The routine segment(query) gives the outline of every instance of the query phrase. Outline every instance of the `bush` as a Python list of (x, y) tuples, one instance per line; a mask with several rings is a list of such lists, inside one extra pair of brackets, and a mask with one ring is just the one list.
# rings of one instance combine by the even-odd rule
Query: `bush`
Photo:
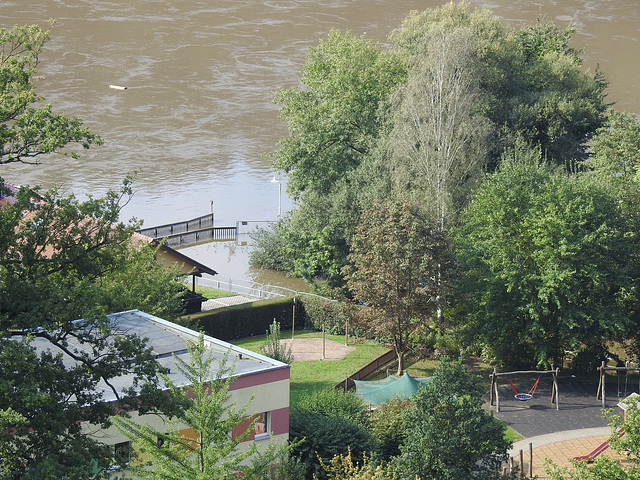
[[(351, 306), (345, 303), (317, 297), (309, 296), (301, 296), (300, 300), (303, 308), (305, 321), (305, 327), (317, 330), (322, 330), (323, 324), (328, 333), (335, 335), (345, 335), (345, 324), (351, 320), (350, 310)], [(356, 336), (358, 331), (350, 326), (350, 334)]]
[(400, 446), (402, 442), (404, 433), (402, 415), (412, 405), (411, 401), (405, 398), (394, 398), (380, 405), (372, 414), (371, 420), (373, 435), (376, 442), (378, 452), (384, 460), (388, 460), (392, 457), (400, 454)]
[(202, 331), (208, 335), (225, 341), (257, 335), (263, 335), (274, 319), (280, 323), (281, 327), (286, 329), (291, 328), (294, 304), (291, 298), (279, 298), (275, 299), (263, 300), (216, 309), (182, 317), (179, 323), (198, 331)]
[(293, 356), (290, 344), (288, 347), (281, 342), (280, 328), (280, 324), (274, 320), (267, 331), (267, 337), (264, 344), (260, 349), (261, 353), (273, 359), (289, 364), (293, 363)]
[(428, 384), (422, 387), (414, 397), (413, 405), (403, 413), (404, 433), (400, 456), (395, 458), (395, 464), (403, 477), (410, 478), (417, 476), (424, 479), (455, 480), (463, 478), (474, 478), (478, 480), (491, 477), (502, 462), (508, 457), (507, 452), (511, 445), (504, 435), (504, 425), (489, 412), (482, 409), (484, 388), (479, 384), (479, 378), (469, 375), (461, 361), (452, 362), (444, 358), (439, 364)]
[(260, 228), (250, 235), (255, 247), (250, 251), (249, 261), (251, 265), (261, 268), (289, 272), (294, 271), (294, 265), (293, 261), (287, 253), (287, 250), (283, 247), (286, 243), (282, 236), (286, 234), (283, 221), (276, 224), (272, 224), (267, 228)]
[(305, 478), (311, 478), (314, 474), (320, 479), (327, 479), (326, 474), (321, 465), (319, 458), (325, 463), (337, 455), (346, 454), (351, 450), (355, 458), (363, 458), (364, 453), (372, 450), (373, 444), (370, 434), (362, 427), (343, 417), (326, 415), (297, 408), (293, 408), (290, 417), (290, 439), (305, 439), (293, 449), (292, 455), (300, 459), (305, 467)]
[(302, 397), (296, 406), (301, 409), (311, 412), (318, 413), (330, 417), (340, 417), (352, 422), (366, 429), (370, 429), (370, 409), (367, 403), (353, 394), (348, 392), (346, 393), (341, 390), (327, 390)]

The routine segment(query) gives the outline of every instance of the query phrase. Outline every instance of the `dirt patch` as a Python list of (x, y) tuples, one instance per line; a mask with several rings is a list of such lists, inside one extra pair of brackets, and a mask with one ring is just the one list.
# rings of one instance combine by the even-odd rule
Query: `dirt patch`
[[(295, 361), (314, 360), (323, 360), (323, 338), (295, 338), (293, 339), (284, 339), (280, 341), (287, 346), (291, 346), (291, 351)], [(339, 360), (356, 348), (348, 346), (332, 340), (325, 339), (324, 350), (324, 360)]]

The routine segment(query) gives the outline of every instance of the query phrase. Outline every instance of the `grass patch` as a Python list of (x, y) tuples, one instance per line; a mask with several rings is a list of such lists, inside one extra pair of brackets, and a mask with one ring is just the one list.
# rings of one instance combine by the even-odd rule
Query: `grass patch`
[(515, 443), (516, 442), (523, 439), (524, 437), (507, 425), (505, 423), (505, 439)]
[(206, 287), (200, 286), (196, 286), (195, 292), (209, 299), (223, 297), (232, 296), (236, 294), (226, 291), (214, 289)]
[[(385, 346), (374, 342), (349, 343), (356, 349), (340, 360), (296, 361), (291, 365), (290, 394), (291, 405), (295, 405), (301, 397), (318, 391), (331, 389), (340, 382), (384, 353), (388, 350)], [(231, 342), (234, 344), (258, 353), (265, 341), (266, 335), (241, 339)], [(296, 331), (295, 338), (321, 338), (323, 333), (314, 331)], [(344, 336), (326, 335), (327, 339), (339, 342), (344, 342)], [(290, 338), (290, 331), (282, 331), (283, 338)]]

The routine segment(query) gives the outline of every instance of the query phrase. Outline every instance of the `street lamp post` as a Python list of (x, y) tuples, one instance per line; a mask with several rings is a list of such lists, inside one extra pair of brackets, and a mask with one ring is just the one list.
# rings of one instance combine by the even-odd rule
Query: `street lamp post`
[(282, 187), (281, 189), (282, 184), (279, 176), (277, 179), (275, 174), (273, 178), (270, 183), (278, 183), (278, 221), (281, 217), (281, 195)]

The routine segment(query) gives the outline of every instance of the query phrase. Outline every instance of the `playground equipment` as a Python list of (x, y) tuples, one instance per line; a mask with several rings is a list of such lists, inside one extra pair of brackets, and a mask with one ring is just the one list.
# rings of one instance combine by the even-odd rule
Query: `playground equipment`
[[(500, 402), (497, 378), (504, 376), (509, 376), (509, 381), (515, 393), (514, 397), (520, 401), (527, 401), (533, 398), (541, 376), (547, 374), (551, 374), (553, 385), (551, 395), (551, 404), (555, 403), (557, 411), (559, 408), (559, 397), (557, 379), (559, 372), (559, 368), (553, 369), (552, 365), (552, 369), (547, 371), (518, 371), (498, 373), (495, 367), (491, 376), (490, 399), (490, 406), (496, 406), (496, 411), (500, 413)], [(518, 393), (511, 377), (515, 375), (522, 375), (525, 374), (537, 374), (538, 376), (536, 381), (527, 393)]]
[[(598, 369), (600, 373), (599, 378), (599, 383), (596, 398), (602, 400), (602, 408), (606, 408), (606, 371), (614, 371), (617, 373), (618, 389), (618, 397), (627, 396), (628, 376), (629, 371), (636, 371), (640, 373), (640, 366), (630, 367), (628, 363), (623, 367), (612, 367), (606, 366), (606, 362), (604, 360)], [(620, 387), (620, 372), (625, 372), (624, 394), (623, 396)], [(638, 394), (640, 392), (640, 374), (639, 376)]]
[(526, 401), (532, 399), (540, 380), (540, 376), (539, 375), (536, 381), (527, 393), (518, 393), (514, 384), (513, 383), (511, 378), (508, 379), (515, 393), (514, 397), (518, 400), (522, 401)]
[[(589, 463), (593, 462), (597, 456), (598, 456), (607, 449), (608, 449), (610, 445), (609, 441), (605, 441), (588, 454), (587, 455), (579, 456), (574, 457), (573, 460), (582, 461), (586, 461)], [(625, 433), (624, 428), (617, 429), (617, 438), (622, 437)]]

